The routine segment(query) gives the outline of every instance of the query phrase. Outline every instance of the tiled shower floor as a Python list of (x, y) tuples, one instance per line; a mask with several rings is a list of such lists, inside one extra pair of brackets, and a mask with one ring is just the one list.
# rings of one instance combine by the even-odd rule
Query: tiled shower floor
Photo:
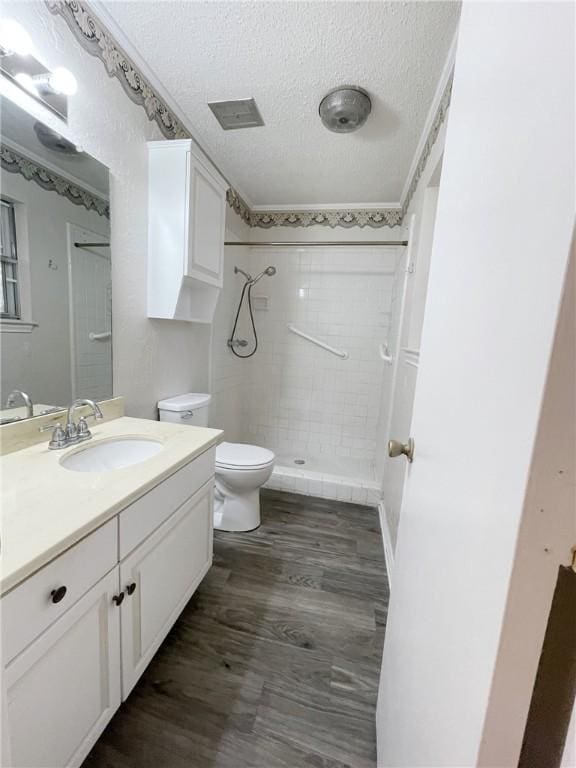
[[(277, 454), (274, 472), (266, 487), (274, 489), (373, 506), (377, 506), (379, 499), (379, 485), (376, 481), (373, 463), (362, 460), (328, 456), (316, 456)], [(295, 460), (303, 460), (305, 464), (297, 464)]]

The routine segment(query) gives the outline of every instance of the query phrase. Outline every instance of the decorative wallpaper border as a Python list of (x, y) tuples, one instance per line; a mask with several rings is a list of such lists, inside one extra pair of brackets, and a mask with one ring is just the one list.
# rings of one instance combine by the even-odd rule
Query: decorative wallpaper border
[(306, 227), (314, 225), (321, 225), (333, 228), (339, 226), (347, 228), (369, 226), (375, 228), (386, 226), (391, 227), (402, 225), (402, 209), (356, 209), (299, 211), (251, 211), (250, 216), (250, 227), (268, 228), (277, 226), (298, 227)]
[(33, 181), (46, 190), (56, 192), (76, 205), (80, 205), (109, 219), (110, 215), (109, 202), (105, 199), (98, 196), (10, 148), (1, 145), (0, 150), (1, 167), (5, 170), (12, 173), (18, 173), (28, 180)]
[(453, 80), (453, 72), (447, 82), (427, 137), (426, 142), (423, 148), (402, 206), (402, 218), (405, 216), (417, 187), (441, 128), (446, 118), (451, 100)]
[(248, 226), (252, 226), (251, 222), (252, 212), (240, 195), (231, 187), (227, 189), (226, 198), (229, 207), (238, 215), (239, 215)]
[(157, 123), (164, 136), (169, 139), (190, 138), (190, 135), (166, 104), (155, 92), (151, 85), (90, 10), (79, 0), (45, 0), (50, 13), (62, 15), (75, 36), (87, 52), (101, 59), (105, 65), (109, 76), (117, 78), (132, 101), (144, 108), (149, 118)]
[[(80, 0), (44, 0), (51, 13), (62, 16), (77, 39), (87, 52), (101, 59), (110, 77), (116, 77), (132, 101), (143, 107), (149, 119), (155, 121), (166, 138), (170, 139), (191, 138), (191, 134), (174, 115), (166, 103), (158, 95), (148, 81), (89, 8)], [(320, 225), (332, 227), (392, 227), (401, 225), (416, 189), (450, 105), (452, 82), (451, 77), (447, 84), (401, 208), (371, 209), (352, 210), (348, 209), (336, 210), (252, 211), (239, 194), (231, 186), (227, 192), (227, 202), (231, 209), (250, 227), (267, 228), (278, 226), (301, 227)]]

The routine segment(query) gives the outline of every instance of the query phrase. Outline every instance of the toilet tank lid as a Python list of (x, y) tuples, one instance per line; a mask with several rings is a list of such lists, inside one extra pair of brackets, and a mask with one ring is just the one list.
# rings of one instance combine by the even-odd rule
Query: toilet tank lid
[(212, 395), (203, 393), (187, 393), (159, 401), (158, 406), (159, 410), (172, 411), (178, 412), (197, 409), (208, 406)]

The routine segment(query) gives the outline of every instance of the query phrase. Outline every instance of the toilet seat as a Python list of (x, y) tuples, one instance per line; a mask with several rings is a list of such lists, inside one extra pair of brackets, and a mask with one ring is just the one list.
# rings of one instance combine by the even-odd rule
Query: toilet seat
[(246, 471), (266, 468), (270, 466), (274, 463), (275, 457), (274, 453), (267, 449), (257, 446), (247, 444), (223, 442), (216, 448), (216, 468), (240, 471)]

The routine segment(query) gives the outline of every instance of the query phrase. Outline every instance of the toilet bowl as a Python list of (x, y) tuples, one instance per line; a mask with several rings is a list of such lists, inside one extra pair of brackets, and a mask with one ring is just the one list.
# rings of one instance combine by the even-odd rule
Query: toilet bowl
[[(262, 447), (240, 443), (223, 442), (216, 448), (214, 508), (214, 528), (225, 531), (252, 531), (260, 525), (260, 487), (265, 484), (272, 474), (275, 458), (273, 452)], [(210, 396), (202, 393), (187, 393), (158, 402), (160, 420), (184, 425), (199, 426), (207, 426)]]
[(216, 448), (214, 519), (214, 528), (225, 531), (252, 531), (260, 525), (260, 487), (265, 484), (272, 474), (275, 457), (273, 452), (267, 449), (247, 444), (224, 442)]

